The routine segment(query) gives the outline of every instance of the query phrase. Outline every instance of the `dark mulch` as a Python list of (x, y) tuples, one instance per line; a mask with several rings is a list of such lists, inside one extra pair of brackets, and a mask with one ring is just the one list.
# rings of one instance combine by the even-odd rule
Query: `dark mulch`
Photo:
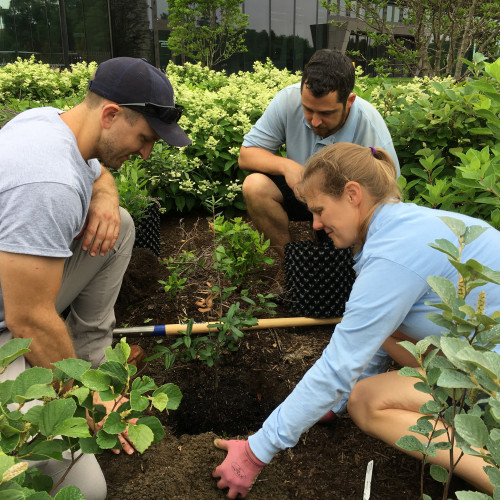
[[(154, 378), (158, 385), (169, 382), (177, 384), (184, 395), (179, 409), (161, 417), (166, 430), (166, 438), (143, 454), (131, 456), (106, 454), (99, 457), (108, 483), (110, 499), (138, 499), (151, 498), (207, 500), (224, 498), (224, 493), (217, 488), (211, 472), (224, 458), (225, 453), (212, 445), (215, 437), (233, 438), (246, 436), (258, 430), (266, 417), (286, 396), (318, 357), (330, 339), (333, 327), (307, 327), (250, 331), (245, 336), (238, 351), (224, 355), (218, 370), (218, 388), (215, 389), (215, 370), (208, 368), (200, 362), (178, 363), (167, 372), (160, 359), (148, 363), (142, 373)], [(420, 492), (420, 467), (416, 460), (364, 434), (355, 427), (347, 414), (332, 426), (315, 426), (302, 436), (296, 447), (278, 454), (263, 470), (248, 497), (256, 499), (362, 499), (366, 468), (370, 460), (374, 462), (370, 499), (418, 499)], [(213, 237), (204, 214), (168, 215), (162, 217), (160, 259), (156, 258), (149, 250), (135, 249), (116, 308), (118, 327), (179, 323), (191, 317), (200, 322), (212, 320), (206, 313), (199, 313), (195, 302), (206, 288), (206, 281), (216, 279), (208, 272), (192, 272), (187, 287), (170, 301), (157, 280), (168, 280), (168, 272), (161, 260), (179, 254), (180, 249), (191, 250), (209, 256), (213, 247)], [(280, 269), (275, 263), (260, 275), (249, 278), (255, 287), (272, 287)], [(128, 337), (129, 343), (140, 343), (150, 355), (158, 343), (169, 345), (174, 338)], [(442, 487), (426, 475), (425, 492), (436, 499), (442, 497)], [(293, 229), (297, 239), (308, 235), (308, 228), (297, 224)], [(453, 490), (467, 489), (467, 485), (454, 478)], [(283, 311), (278, 310), (278, 316), (287, 316)]]

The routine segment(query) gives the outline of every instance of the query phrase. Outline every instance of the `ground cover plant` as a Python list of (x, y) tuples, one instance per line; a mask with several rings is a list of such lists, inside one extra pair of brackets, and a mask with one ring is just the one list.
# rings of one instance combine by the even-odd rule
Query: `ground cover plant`
[[(64, 452), (70, 451), (71, 457), (68, 472), (78, 461), (80, 454), (99, 454), (106, 450), (121, 447), (118, 435), (126, 430), (136, 449), (141, 453), (164, 437), (164, 431), (158, 418), (142, 414), (150, 406), (161, 412), (168, 409), (175, 410), (179, 405), (182, 395), (174, 384), (165, 384), (159, 387), (147, 376), (134, 378), (138, 368), (127, 363), (131, 349), (124, 338), (113, 347), (106, 348), (106, 361), (96, 369), (91, 369), (91, 363), (77, 359), (69, 359), (56, 362), (54, 371), (40, 367), (32, 367), (19, 374), (16, 379), (0, 382), (0, 497), (5, 498), (51, 498), (50, 493), (61, 483), (54, 484), (50, 477), (42, 475), (35, 466), (37, 461), (50, 459), (62, 460)], [(16, 359), (29, 351), (30, 339), (14, 338), (0, 348), (0, 367), (2, 372)], [(67, 486), (55, 495), (58, 500), (84, 498), (75, 486)], [(115, 405), (103, 424), (98, 425), (106, 414), (104, 406), (94, 403), (94, 394), (98, 394), (102, 401), (115, 401)], [(39, 405), (28, 405), (33, 401), (40, 401)], [(128, 420), (139, 419), (133, 423)]]

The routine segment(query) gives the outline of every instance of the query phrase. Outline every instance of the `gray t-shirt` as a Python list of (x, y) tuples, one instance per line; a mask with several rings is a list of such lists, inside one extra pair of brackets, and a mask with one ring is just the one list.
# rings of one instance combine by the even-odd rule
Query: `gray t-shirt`
[[(74, 134), (60, 117), (61, 110), (46, 107), (31, 109), (20, 114), (3, 127), (0, 132), (0, 251), (22, 254), (65, 258), (71, 256), (70, 245), (75, 236), (81, 231), (87, 214), (94, 182), (100, 175), (100, 163), (94, 159), (86, 162), (80, 154)], [(0, 287), (0, 331), (5, 328), (3, 299)]]

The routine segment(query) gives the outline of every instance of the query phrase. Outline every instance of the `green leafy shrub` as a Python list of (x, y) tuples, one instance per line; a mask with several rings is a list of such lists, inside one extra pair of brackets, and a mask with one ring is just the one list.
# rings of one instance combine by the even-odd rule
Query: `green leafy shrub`
[(132, 160), (126, 161), (119, 170), (113, 170), (112, 173), (115, 178), (121, 206), (127, 210), (136, 222), (142, 221), (147, 215), (147, 209), (155, 203), (155, 198), (149, 195), (148, 186), (150, 179), (146, 170), (140, 157), (136, 157)]
[[(168, 383), (158, 388), (151, 377), (134, 377), (138, 368), (127, 363), (131, 350), (124, 338), (113, 348), (106, 348), (106, 361), (95, 370), (86, 360), (68, 359), (54, 363), (54, 371), (40, 367), (33, 367), (21, 373), (16, 379), (0, 382), (0, 472), (4, 472), (0, 484), (0, 498), (28, 498), (27, 494), (39, 489), (36, 498), (51, 498), (48, 493), (59, 485), (52, 485), (52, 480), (47, 475), (32, 481), (37, 472), (34, 468), (27, 469), (26, 460), (35, 461), (50, 459), (62, 460), (62, 453), (67, 450), (71, 451), (72, 461), (70, 469), (78, 458), (80, 452), (86, 454), (99, 454), (108, 449), (120, 448), (118, 435), (126, 430), (131, 441), (140, 453), (163, 438), (164, 432), (161, 423), (156, 417), (142, 415), (151, 406), (160, 411), (177, 409), (182, 396), (177, 386)], [(15, 338), (0, 347), (0, 368), (3, 372), (9, 364), (20, 356), (28, 352), (31, 339)], [(103, 406), (94, 404), (93, 397), (96, 392), (102, 401), (115, 401), (115, 407), (108, 415), (102, 428), (89, 429), (87, 416), (95, 423), (100, 422), (106, 414)], [(63, 488), (56, 498), (84, 498), (75, 493), (75, 487)], [(35, 400), (41, 403), (22, 412), (23, 407), (28, 403)], [(70, 388), (64, 393), (57, 391), (54, 387), (70, 384)], [(129, 398), (126, 402), (120, 403), (122, 396)], [(128, 420), (139, 418), (134, 424)]]
[[(444, 216), (443, 220), (459, 239), (459, 247), (446, 240), (438, 240), (430, 246), (447, 255), (449, 262), (458, 270), (459, 280), (457, 290), (451, 281), (441, 277), (430, 276), (427, 281), (441, 299), (442, 303), (432, 304), (442, 313), (429, 313), (428, 318), (443, 328), (443, 337), (431, 336), (419, 341), (416, 345), (406, 341), (401, 343), (416, 359), (421, 370), (406, 367), (400, 370), (401, 375), (417, 378), (416, 389), (430, 396), (430, 400), (419, 409), (423, 415), (409, 430), (422, 436), (422, 441), (414, 435), (403, 436), (396, 444), (406, 450), (422, 453), (422, 471), (430, 456), (435, 456), (437, 450), (450, 450), (449, 471), (438, 465), (430, 465), (431, 476), (444, 484), (443, 500), (447, 498), (449, 483), (454, 470), (461, 457), (452, 454), (451, 449), (456, 446), (465, 454), (481, 457), (486, 463), (485, 470), (493, 486), (500, 487), (500, 402), (498, 390), (500, 386), (500, 355), (492, 350), (500, 341), (500, 310), (489, 316), (485, 315), (484, 309), (487, 298), (484, 291), (480, 292), (476, 309), (464, 302), (472, 289), (490, 283), (500, 284), (500, 271), (494, 271), (471, 259), (466, 262), (461, 262), (463, 248), (479, 236), (486, 228), (479, 226), (466, 227), (464, 223)], [(486, 495), (457, 493), (457, 498), (491, 498)], [(445, 436), (446, 440), (435, 440), (440, 436)], [(429, 500), (429, 496), (422, 493), (422, 498)], [(494, 499), (499, 497), (496, 489)]]
[(215, 268), (219, 270), (222, 274), (230, 280), (233, 285), (241, 285), (250, 271), (257, 272), (264, 268), (266, 264), (270, 265), (274, 263), (273, 259), (265, 255), (266, 250), (269, 248), (270, 240), (264, 240), (264, 236), (258, 231), (254, 229), (240, 217), (229, 220), (225, 220), (224, 216), (219, 216), (214, 219), (212, 226), (217, 244), (214, 253)]
[(476, 74), (481, 75), (466, 81), (457, 83), (450, 79), (414, 79), (406, 84), (394, 86), (388, 83), (371, 91), (371, 101), (384, 116), (390, 130), (401, 165), (402, 177), (399, 181), (407, 200), (425, 205), (474, 215), (492, 223), (496, 228), (500, 227), (500, 175), (498, 153), (500, 149), (500, 59), (488, 64), (480, 54), (476, 54), (474, 66)]
[(15, 62), (5, 65), (0, 72), (0, 103), (7, 103), (13, 99), (25, 100), (47, 104), (63, 98), (72, 97), (82, 98), (85, 94), (88, 82), (98, 66), (94, 61), (88, 64), (84, 62), (71, 65), (70, 69), (59, 70), (53, 69), (47, 64), (37, 61), (33, 56), (27, 60), (19, 58)]

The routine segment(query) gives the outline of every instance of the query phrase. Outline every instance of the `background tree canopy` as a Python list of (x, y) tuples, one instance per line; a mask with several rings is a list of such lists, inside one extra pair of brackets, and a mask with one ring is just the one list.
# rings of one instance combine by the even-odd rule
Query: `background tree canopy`
[(168, 0), (169, 12), (168, 21), (171, 32), (167, 44), (174, 55), (181, 55), (184, 61), (188, 58), (210, 68), (227, 59), (233, 54), (247, 51), (244, 41), (244, 30), (248, 23), (248, 16), (242, 13), (240, 0)]

